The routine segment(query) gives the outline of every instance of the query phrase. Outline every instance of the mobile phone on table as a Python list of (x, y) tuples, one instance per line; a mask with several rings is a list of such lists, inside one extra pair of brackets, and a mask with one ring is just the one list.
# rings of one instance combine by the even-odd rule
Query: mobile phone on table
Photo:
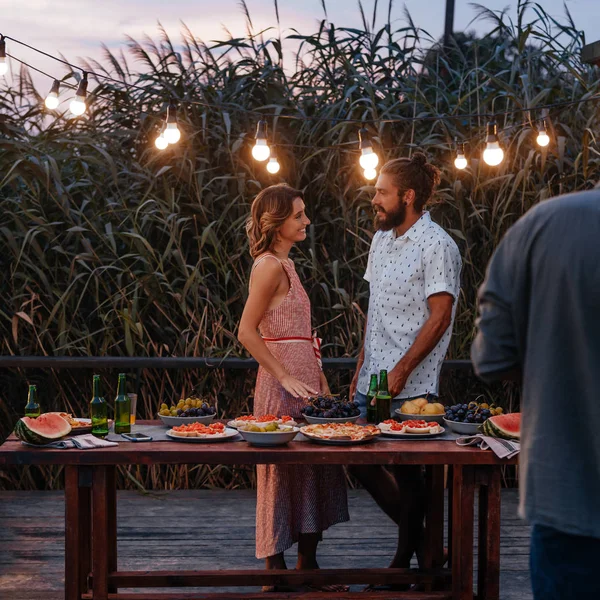
[(140, 433), (124, 433), (120, 435), (122, 436), (122, 437), (133, 442), (140, 442), (151, 441), (152, 437), (146, 434)]

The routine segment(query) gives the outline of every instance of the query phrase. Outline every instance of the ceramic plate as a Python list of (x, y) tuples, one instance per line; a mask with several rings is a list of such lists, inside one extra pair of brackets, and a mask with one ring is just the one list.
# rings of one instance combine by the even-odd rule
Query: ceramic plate
[(440, 431), (433, 433), (419, 434), (421, 433), (403, 433), (396, 431), (386, 431), (382, 430), (382, 435), (386, 437), (392, 438), (405, 439), (425, 439), (437, 437), (445, 433), (445, 429), (442, 427), (440, 427)]
[(239, 434), (235, 429), (226, 428), (224, 432), (225, 435), (221, 435), (217, 436), (213, 435), (205, 437), (184, 437), (173, 435), (167, 430), (166, 435), (171, 441), (189, 443), (215, 443), (229, 441), (235, 438)]

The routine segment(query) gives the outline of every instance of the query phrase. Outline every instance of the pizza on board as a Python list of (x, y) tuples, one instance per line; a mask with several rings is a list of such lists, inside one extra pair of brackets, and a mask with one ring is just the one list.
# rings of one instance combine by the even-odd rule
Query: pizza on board
[(323, 424), (314, 424), (303, 427), (301, 431), (303, 434), (321, 439), (335, 440), (336, 439), (343, 439), (355, 441), (359, 441), (379, 435), (381, 433), (378, 427), (371, 425), (362, 426), (351, 423), (325, 423)]

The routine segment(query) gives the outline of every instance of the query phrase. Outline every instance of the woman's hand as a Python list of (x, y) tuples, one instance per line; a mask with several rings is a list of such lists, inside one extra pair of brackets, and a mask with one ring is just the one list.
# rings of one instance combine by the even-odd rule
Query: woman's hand
[(279, 379), (279, 382), (286, 391), (296, 398), (306, 398), (317, 395), (317, 391), (301, 382), (301, 381), (288, 374), (287, 374)]
[(320, 374), (320, 389), (321, 395), (326, 396), (332, 395), (325, 375), (323, 371), (321, 371)]

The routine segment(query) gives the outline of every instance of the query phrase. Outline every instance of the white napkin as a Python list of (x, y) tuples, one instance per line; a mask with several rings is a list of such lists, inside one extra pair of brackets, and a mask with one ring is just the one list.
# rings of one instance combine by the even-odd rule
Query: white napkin
[(457, 439), (456, 443), (461, 446), (472, 445), (479, 445), (482, 450), (490, 449), (500, 458), (512, 458), (520, 452), (520, 442), (513, 440), (509, 440), (481, 435), (480, 433), (472, 436), (463, 436)]
[(90, 434), (84, 434), (64, 439), (44, 445), (38, 445), (22, 442), (27, 445), (42, 448), (54, 448), (63, 449), (72, 448), (87, 449), (104, 447), (117, 446), (117, 443), (98, 438)]

